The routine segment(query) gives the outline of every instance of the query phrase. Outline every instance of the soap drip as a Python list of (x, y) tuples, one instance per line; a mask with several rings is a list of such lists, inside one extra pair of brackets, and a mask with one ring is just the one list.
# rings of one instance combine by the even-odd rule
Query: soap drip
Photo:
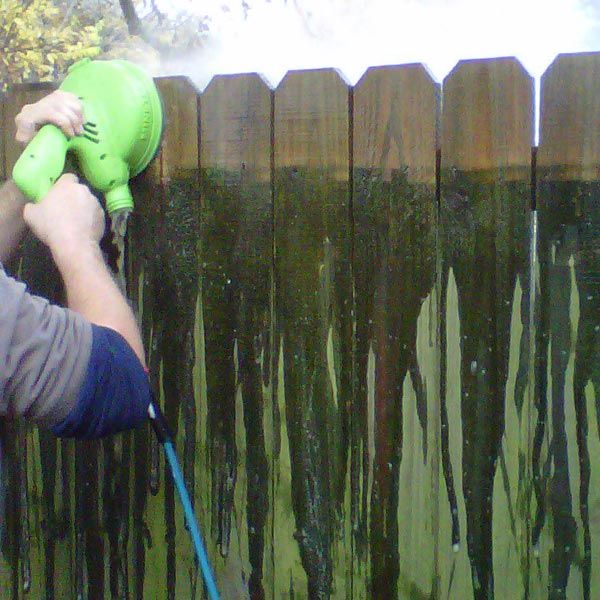
[(130, 209), (120, 209), (115, 211), (111, 215), (111, 229), (113, 236), (114, 243), (118, 251), (116, 280), (120, 290), (125, 297), (127, 296), (127, 290), (125, 272), (125, 240), (127, 229), (129, 216), (131, 213)]

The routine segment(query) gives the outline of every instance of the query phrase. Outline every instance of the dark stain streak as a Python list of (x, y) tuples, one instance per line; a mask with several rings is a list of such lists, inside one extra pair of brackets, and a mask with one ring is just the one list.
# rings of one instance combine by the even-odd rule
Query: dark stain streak
[(443, 280), (447, 280), (446, 270), (452, 268), (457, 285), (461, 334), (461, 403), (463, 446), (463, 488), (467, 517), (467, 546), (471, 565), (474, 597), (481, 600), (490, 598), (494, 588), (492, 548), (493, 485), (504, 429), (504, 402), (508, 372), (512, 302), (517, 276), (528, 268), (526, 218), (528, 193), (527, 184), (519, 182), (504, 182), (501, 172), (496, 178), (497, 183), (483, 184), (456, 169), (441, 175), (443, 188), (441, 220)]

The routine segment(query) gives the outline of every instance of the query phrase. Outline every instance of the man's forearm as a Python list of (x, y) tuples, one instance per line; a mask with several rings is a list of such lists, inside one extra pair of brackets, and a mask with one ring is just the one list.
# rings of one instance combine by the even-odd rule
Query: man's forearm
[(145, 360), (143, 346), (134, 314), (110, 274), (98, 246), (90, 243), (90, 246), (71, 248), (66, 245), (58, 249), (53, 249), (53, 255), (64, 282), (67, 294), (67, 300), (69, 308), (81, 314), (92, 323), (113, 329), (122, 335), (145, 366)]
[(0, 261), (4, 262), (9, 259), (16, 248), (21, 238), (25, 228), (25, 223), (23, 219), (23, 209), (27, 200), (11, 179), (0, 186)]

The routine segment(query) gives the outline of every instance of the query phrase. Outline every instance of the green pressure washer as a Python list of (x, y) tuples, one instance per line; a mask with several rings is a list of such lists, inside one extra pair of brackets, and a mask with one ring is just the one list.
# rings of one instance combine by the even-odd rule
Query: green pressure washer
[(93, 188), (105, 194), (107, 211), (112, 214), (119, 210), (133, 210), (133, 200), (128, 183), (130, 178), (141, 172), (155, 156), (160, 144), (163, 122), (163, 115), (161, 101), (154, 82), (141, 68), (125, 60), (95, 61), (84, 59), (71, 67), (60, 88), (77, 96), (83, 104), (85, 119), (83, 134), (69, 139), (59, 128), (53, 125), (43, 126), (26, 148), (13, 168), (13, 180), (26, 196), (36, 203), (43, 198), (64, 170), (66, 156), (69, 151), (76, 157), (81, 173)]
[[(27, 146), (15, 165), (12, 173), (14, 182), (31, 201), (38, 202), (43, 198), (63, 172), (68, 152), (76, 158), (81, 173), (92, 187), (105, 195), (107, 210), (111, 217), (113, 230), (123, 239), (125, 234), (127, 218), (134, 206), (128, 180), (144, 170), (159, 149), (163, 126), (163, 111), (160, 97), (152, 78), (136, 65), (124, 60), (111, 60), (107, 61), (84, 59), (71, 67), (60, 88), (77, 96), (82, 103), (85, 119), (82, 134), (69, 139), (59, 128), (53, 125), (44, 125)], [(212, 571), (189, 496), (175, 455), (173, 441), (165, 420), (156, 403), (151, 402), (148, 413), (155, 432), (164, 449), (169, 466), (183, 505), (186, 520), (210, 600), (217, 600), (219, 596)]]

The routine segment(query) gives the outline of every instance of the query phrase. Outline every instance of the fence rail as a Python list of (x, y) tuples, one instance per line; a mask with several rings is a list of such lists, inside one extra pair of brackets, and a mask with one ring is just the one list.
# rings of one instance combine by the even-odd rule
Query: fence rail
[[(128, 236), (128, 287), (143, 329), (153, 380), (178, 445), (224, 598), (457, 598), (596, 598), (600, 587), (600, 53), (559, 56), (542, 78), (540, 145), (534, 149), (534, 82), (515, 59), (463, 61), (438, 85), (422, 65), (371, 68), (353, 88), (333, 69), (290, 72), (274, 91), (257, 75), (217, 76), (201, 94), (183, 77), (157, 79), (168, 119), (160, 154), (133, 183), (136, 206)], [(51, 434), (9, 421), (2, 424), (6, 460), (1, 473), (6, 508), (0, 557), (0, 585), (11, 598), (161, 598), (202, 598), (202, 589), (178, 504), (157, 445), (146, 428), (97, 443), (58, 442)], [(43, 249), (28, 237), (18, 262), (8, 266), (36, 291), (60, 302), (60, 281)], [(13, 118), (21, 106), (45, 94), (50, 86), (13, 88), (0, 104), (0, 177), (7, 177), (20, 151), (13, 141)]]

